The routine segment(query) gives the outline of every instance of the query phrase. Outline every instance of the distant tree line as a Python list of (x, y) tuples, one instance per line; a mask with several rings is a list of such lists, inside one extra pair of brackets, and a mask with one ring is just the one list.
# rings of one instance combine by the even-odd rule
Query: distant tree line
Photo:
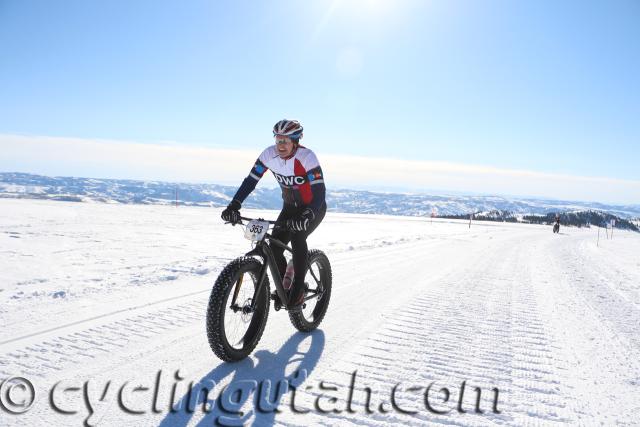
[(510, 211), (502, 210), (492, 210), (488, 212), (478, 212), (471, 214), (467, 214), (447, 215), (438, 215), (439, 218), (453, 219), (468, 220), (471, 215), (473, 215), (474, 220), (486, 221), (505, 222), (518, 222), (518, 218)]
[[(588, 211), (568, 212), (560, 213), (560, 221), (562, 225), (575, 226), (579, 227), (588, 226), (606, 226), (606, 224), (610, 224), (612, 219), (615, 220), (615, 227), (619, 229), (631, 230), (636, 232), (640, 231), (638, 227), (630, 221), (608, 213), (590, 210)], [(537, 216), (533, 215), (527, 216), (523, 216), (523, 221), (528, 221), (532, 223), (545, 224), (552, 224), (555, 220), (555, 213), (550, 213), (544, 216)]]
[[(619, 229), (631, 230), (639, 233), (640, 229), (635, 224), (630, 221), (611, 214), (599, 211), (587, 210), (589, 211), (567, 212), (559, 213), (561, 225), (578, 227), (603, 226), (610, 224), (612, 219), (615, 220), (615, 227)], [(520, 222), (547, 225), (552, 225), (555, 221), (556, 213), (549, 213), (545, 215), (523, 215), (520, 219), (517, 215), (509, 211), (493, 210), (488, 212), (479, 212), (473, 214), (473, 219), (481, 221), (512, 222)], [(441, 215), (442, 218), (468, 220), (470, 214), (461, 214), (459, 215)]]

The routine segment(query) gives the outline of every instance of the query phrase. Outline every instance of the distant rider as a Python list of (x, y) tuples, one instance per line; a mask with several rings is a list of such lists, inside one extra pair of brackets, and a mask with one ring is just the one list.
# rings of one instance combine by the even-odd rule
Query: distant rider
[[(241, 204), (255, 188), (258, 182), (267, 170), (271, 169), (282, 190), (283, 206), (277, 220), (286, 223), (286, 228), (275, 228), (273, 237), (285, 243), (291, 242), (293, 252), (294, 282), (290, 292), (288, 310), (299, 310), (304, 301), (305, 289), (304, 279), (307, 266), (307, 238), (316, 228), (324, 218), (326, 210), (324, 177), (317, 156), (309, 149), (299, 144), (303, 134), (303, 128), (297, 120), (282, 119), (273, 126), (275, 144), (268, 147), (260, 154), (249, 174), (244, 180), (227, 207), (221, 214), (222, 219), (234, 223), (239, 222)], [(281, 276), (285, 274), (286, 262), (282, 248), (273, 245), (272, 247)]]

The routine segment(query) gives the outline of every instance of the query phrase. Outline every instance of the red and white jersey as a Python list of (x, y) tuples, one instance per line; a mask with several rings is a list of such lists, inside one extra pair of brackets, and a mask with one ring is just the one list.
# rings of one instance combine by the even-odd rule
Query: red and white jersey
[(313, 151), (300, 145), (290, 157), (283, 159), (278, 154), (275, 145), (271, 145), (261, 153), (245, 179), (233, 198), (241, 203), (249, 196), (267, 170), (271, 169), (282, 191), (282, 199), (286, 203), (300, 207), (306, 205), (318, 213), (325, 204), (326, 190), (324, 184), (324, 177), (317, 158)]
[[(249, 175), (257, 183), (268, 169), (272, 171), (281, 188), (283, 200), (287, 203), (299, 206), (308, 205), (319, 205), (324, 201), (324, 177), (318, 160), (313, 151), (300, 145), (291, 157), (284, 159), (279, 156), (275, 145), (271, 145), (262, 152), (256, 161)], [(314, 186), (322, 186), (322, 192), (312, 191)], [(315, 194), (323, 200), (314, 200)]]

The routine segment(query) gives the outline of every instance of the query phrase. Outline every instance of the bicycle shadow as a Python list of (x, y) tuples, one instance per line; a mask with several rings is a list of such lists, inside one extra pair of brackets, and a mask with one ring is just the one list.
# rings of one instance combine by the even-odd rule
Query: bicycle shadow
[[(211, 410), (195, 425), (200, 426), (222, 425), (229, 426), (243, 426), (250, 422), (254, 426), (271, 426), (275, 423), (276, 411), (283, 396), (290, 392), (292, 388), (300, 387), (317, 364), (324, 349), (325, 342), (324, 331), (315, 330), (310, 333), (297, 332), (286, 341), (277, 353), (262, 350), (255, 353), (256, 365), (251, 357), (236, 363), (222, 363), (199, 380), (197, 384), (213, 386), (233, 375), (227, 386), (218, 394), (211, 393), (207, 402)], [(176, 412), (168, 413), (158, 426), (162, 427), (186, 427), (194, 416), (202, 414), (203, 392), (195, 397), (188, 391), (175, 406)], [(297, 350), (307, 339), (312, 340), (307, 351)], [(251, 398), (250, 409), (240, 409), (248, 403)]]

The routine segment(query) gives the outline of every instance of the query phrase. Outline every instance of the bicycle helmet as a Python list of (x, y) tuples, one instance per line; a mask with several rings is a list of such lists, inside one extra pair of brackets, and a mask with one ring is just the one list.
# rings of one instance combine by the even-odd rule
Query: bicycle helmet
[(292, 140), (297, 141), (302, 137), (303, 129), (302, 125), (296, 120), (292, 120), (284, 119), (279, 121), (274, 125), (273, 130), (273, 136), (281, 135), (290, 137)]

